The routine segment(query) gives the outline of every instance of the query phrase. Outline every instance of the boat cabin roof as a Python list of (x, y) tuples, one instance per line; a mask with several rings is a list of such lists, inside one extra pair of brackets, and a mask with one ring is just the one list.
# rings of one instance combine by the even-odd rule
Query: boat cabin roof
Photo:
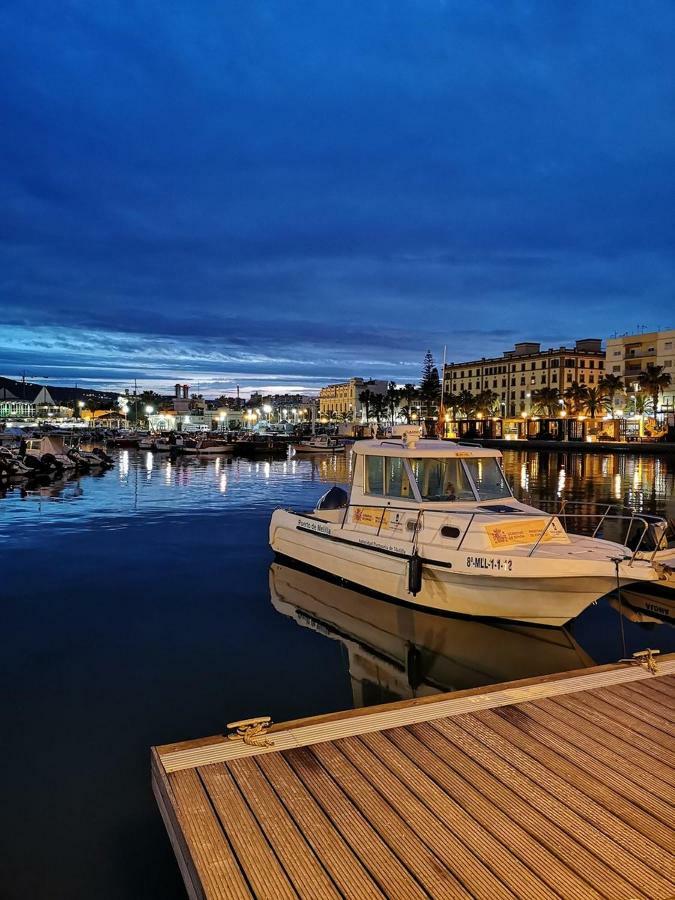
[(358, 441), (353, 446), (354, 453), (358, 454), (416, 459), (423, 458), (502, 458), (501, 452), (495, 449), (485, 448), (475, 445), (462, 444), (443, 440), (424, 440), (408, 441), (390, 438), (378, 440)]

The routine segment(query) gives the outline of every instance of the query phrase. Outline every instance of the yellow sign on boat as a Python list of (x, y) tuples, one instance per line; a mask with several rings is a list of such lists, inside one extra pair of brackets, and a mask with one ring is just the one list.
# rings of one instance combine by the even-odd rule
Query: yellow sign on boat
[(364, 507), (358, 506), (353, 509), (352, 520), (353, 524), (377, 527), (388, 528), (390, 523), (390, 512), (387, 508), (383, 509), (374, 507)]
[(510, 522), (484, 526), (487, 535), (492, 548), (501, 548), (523, 544), (535, 543), (541, 538), (542, 543), (566, 537), (565, 533), (556, 521), (551, 522), (547, 529), (548, 519), (532, 519), (527, 521)]

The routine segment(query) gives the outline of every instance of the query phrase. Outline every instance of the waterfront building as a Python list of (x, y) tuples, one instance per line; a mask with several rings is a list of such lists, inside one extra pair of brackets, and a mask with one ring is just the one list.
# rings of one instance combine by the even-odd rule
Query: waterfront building
[(385, 395), (389, 383), (385, 380), (366, 380), (356, 377), (343, 382), (328, 385), (320, 389), (319, 400), (319, 411), (320, 417), (330, 419), (337, 419), (347, 418), (354, 421), (361, 421), (365, 413), (359, 397), (364, 391), (368, 390), (375, 394)]
[(36, 407), (34, 403), (28, 402), (14, 398), (0, 399), (0, 419), (34, 419), (36, 416)]
[(602, 349), (602, 339), (589, 338), (576, 340), (574, 348), (561, 347), (542, 350), (539, 342), (519, 342), (510, 350), (504, 351), (501, 357), (484, 358), (463, 362), (446, 364), (444, 374), (444, 389), (446, 397), (468, 391), (475, 396), (488, 389), (498, 396), (502, 417), (513, 417), (530, 414), (532, 410), (532, 392), (544, 388), (555, 388), (562, 394), (574, 382), (591, 387), (597, 387), (605, 372), (605, 353)]
[(660, 405), (662, 410), (672, 412), (675, 408), (675, 329), (655, 331), (638, 334), (626, 334), (606, 339), (606, 364), (608, 373), (620, 376), (624, 381), (628, 395), (637, 391), (639, 387), (638, 376), (650, 363), (662, 367), (664, 372), (671, 375), (671, 384), (663, 393)]

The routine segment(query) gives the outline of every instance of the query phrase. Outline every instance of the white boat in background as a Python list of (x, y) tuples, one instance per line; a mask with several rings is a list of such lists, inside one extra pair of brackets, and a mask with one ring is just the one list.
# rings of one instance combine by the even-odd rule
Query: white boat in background
[[(350, 496), (335, 486), (308, 512), (276, 509), (270, 523), (270, 545), (276, 553), (353, 584), (405, 602), (456, 613), (560, 626), (618, 586), (642, 581), (672, 584), (675, 549), (663, 549), (666, 521), (613, 511), (574, 514), (597, 521), (591, 537), (567, 532), (561, 519), (563, 508), (552, 515), (515, 499), (500, 466), (500, 451), (442, 441), (419, 441), (410, 435), (404, 440), (363, 441), (355, 443)], [(596, 536), (620, 522), (641, 533), (636, 549)], [(645, 553), (647, 534), (655, 540), (655, 550)]]
[(310, 440), (292, 444), (293, 451), (297, 454), (332, 454), (341, 453), (346, 450), (346, 444), (342, 441), (333, 437), (324, 434), (312, 437)]
[(269, 579), (271, 602), (277, 612), (294, 619), (298, 624), (345, 645), (356, 707), (393, 699), (406, 699), (553, 673), (585, 668), (594, 664), (593, 660), (566, 629), (441, 615), (413, 607), (404, 607), (337, 584), (309, 572), (275, 562), (270, 566)]
[(197, 440), (194, 445), (188, 444), (183, 444), (182, 449), (182, 453), (190, 455), (218, 455), (230, 453), (234, 451), (235, 447), (234, 443), (218, 439), (206, 438), (201, 440)]

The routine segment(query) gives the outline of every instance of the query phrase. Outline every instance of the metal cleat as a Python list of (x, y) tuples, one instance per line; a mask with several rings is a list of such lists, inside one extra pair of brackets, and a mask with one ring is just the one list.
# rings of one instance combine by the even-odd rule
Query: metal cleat
[(273, 742), (266, 738), (267, 731), (272, 723), (271, 717), (267, 716), (254, 718), (228, 723), (227, 728), (231, 731), (227, 736), (229, 740), (241, 740), (247, 745), (260, 748), (274, 746)]

